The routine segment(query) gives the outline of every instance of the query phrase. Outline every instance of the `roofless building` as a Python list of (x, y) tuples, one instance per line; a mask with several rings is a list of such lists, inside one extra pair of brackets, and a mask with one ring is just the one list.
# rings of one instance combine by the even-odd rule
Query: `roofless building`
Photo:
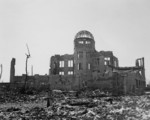
[[(27, 85), (33, 87), (39, 88), (43, 86), (44, 88), (48, 87), (50, 82), (50, 84), (52, 89), (69, 90), (79, 90), (83, 88), (98, 89), (96, 88), (106, 91), (110, 91), (116, 94), (130, 94), (134, 93), (140, 94), (144, 92), (145, 84), (146, 86), (145, 77), (145, 67), (144, 58), (140, 58), (136, 59), (135, 64), (134, 66), (130, 67), (120, 67), (119, 65), (118, 58), (114, 56), (114, 55), (112, 51), (97, 51), (95, 48), (95, 41), (94, 37), (89, 31), (83, 30), (82, 30), (75, 35), (74, 42), (74, 52), (73, 54), (57, 55), (52, 56), (50, 60), (50, 66), (49, 75), (36, 75), (28, 76)], [(13, 58), (11, 62), (10, 79), (10, 83), (13, 83), (13, 85), (18, 85), (20, 86), (24, 84), (25, 80), (25, 75), (19, 76), (15, 76), (15, 58)]]
[(134, 92), (137, 90), (143, 91), (143, 90), (145, 86), (145, 77), (144, 62), (144, 58), (143, 58), (136, 60), (136, 64), (134, 67), (119, 67), (119, 63), (117, 57), (114, 56), (112, 51), (97, 51), (95, 48), (95, 43), (94, 36), (89, 31), (83, 30), (78, 32), (75, 36), (74, 41), (74, 53), (70, 55), (67, 54), (63, 55), (56, 55), (51, 57), (50, 64), (50, 82), (52, 85), (53, 89), (63, 89), (67, 90), (76, 89), (80, 89), (84, 87), (97, 88), (105, 90), (112, 90), (115, 85), (116, 89), (122, 89), (123, 93)]

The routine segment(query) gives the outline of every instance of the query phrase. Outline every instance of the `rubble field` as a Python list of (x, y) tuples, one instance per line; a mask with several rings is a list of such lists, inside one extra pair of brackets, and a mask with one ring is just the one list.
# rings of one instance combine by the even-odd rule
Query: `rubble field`
[(76, 92), (64, 93), (61, 91), (55, 91), (53, 94), (53, 102), (51, 106), (47, 107), (47, 101), (48, 99), (47, 92), (42, 92), (38, 94), (26, 95), (28, 94), (22, 94), (9, 92), (0, 95), (0, 120), (150, 120), (150, 95), (134, 96), (127, 96), (113, 97), (108, 94), (100, 92), (99, 90), (94, 90), (96, 91), (90, 91), (82, 93), (78, 95), (74, 94)]

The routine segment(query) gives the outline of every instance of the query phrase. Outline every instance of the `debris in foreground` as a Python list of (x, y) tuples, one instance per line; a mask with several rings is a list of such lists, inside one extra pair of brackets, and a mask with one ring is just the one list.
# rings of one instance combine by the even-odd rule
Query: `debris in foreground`
[[(0, 119), (3, 120), (10, 119), (29, 120), (33, 120), (37, 119), (46, 120), (50, 119), (53, 120), (57, 120), (61, 119), (68, 120), (72, 119), (77, 120), (77, 119), (86, 120), (100, 120), (98, 119), (107, 120), (139, 120), (149, 120), (150, 118), (150, 96), (148, 95), (136, 96), (131, 96), (113, 97), (109, 96), (105, 97), (94, 97), (92, 98), (87, 96), (87, 92), (86, 95), (79, 98), (75, 97), (75, 95), (66, 94), (66, 92), (64, 96), (64, 94), (60, 92), (58, 96), (56, 92), (54, 95), (54, 100), (52, 104), (48, 107), (47, 106), (46, 96), (47, 94), (46, 93), (42, 93), (33, 95), (20, 95), (16, 96), (11, 99), (11, 95), (7, 94), (5, 96), (1, 96), (1, 98), (5, 98), (6, 101), (1, 101), (0, 110)], [(91, 94), (90, 91), (89, 94)]]

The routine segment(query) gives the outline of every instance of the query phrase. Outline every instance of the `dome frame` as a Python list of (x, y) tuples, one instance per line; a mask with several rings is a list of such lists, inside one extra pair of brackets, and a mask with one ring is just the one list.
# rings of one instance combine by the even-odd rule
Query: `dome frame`
[(84, 30), (79, 31), (75, 36), (75, 39), (82, 38), (89, 38), (94, 40), (94, 38), (92, 34), (93, 33), (88, 32), (90, 31)]

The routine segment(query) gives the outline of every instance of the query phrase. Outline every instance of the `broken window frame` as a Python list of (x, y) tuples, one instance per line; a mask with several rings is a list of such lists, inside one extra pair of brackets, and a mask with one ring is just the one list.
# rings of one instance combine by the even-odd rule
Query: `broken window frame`
[(73, 60), (68, 60), (68, 67), (73, 67)]
[(64, 61), (59, 61), (59, 66), (60, 68), (64, 67)]
[(84, 44), (84, 41), (80, 41), (82, 40), (78, 41), (79, 44)]
[(91, 44), (91, 42), (89, 41), (85, 41), (85, 44)]
[(106, 61), (104, 61), (104, 65), (107, 66), (108, 64), (108, 62)]
[(106, 66), (111, 64), (110, 59), (110, 57), (105, 57), (104, 60), (104, 65)]
[(110, 57), (105, 57), (104, 60), (110, 61)]
[(83, 58), (83, 52), (78, 52), (77, 57), (79, 58), (77, 59)]
[(142, 71), (139, 71), (139, 74), (142, 75)]
[(91, 64), (89, 62), (88, 64), (88, 70), (92, 69), (91, 68)]
[(100, 58), (97, 58), (96, 61), (97, 65), (101, 64), (100, 63)]
[(73, 75), (73, 71), (68, 71), (68, 75)]
[(139, 87), (139, 83), (137, 79), (136, 80), (136, 87), (138, 88)]
[(64, 75), (64, 71), (60, 71), (59, 74), (60, 75)]
[(82, 63), (78, 63), (78, 67), (77, 65), (78, 69), (78, 70), (82, 70)]

